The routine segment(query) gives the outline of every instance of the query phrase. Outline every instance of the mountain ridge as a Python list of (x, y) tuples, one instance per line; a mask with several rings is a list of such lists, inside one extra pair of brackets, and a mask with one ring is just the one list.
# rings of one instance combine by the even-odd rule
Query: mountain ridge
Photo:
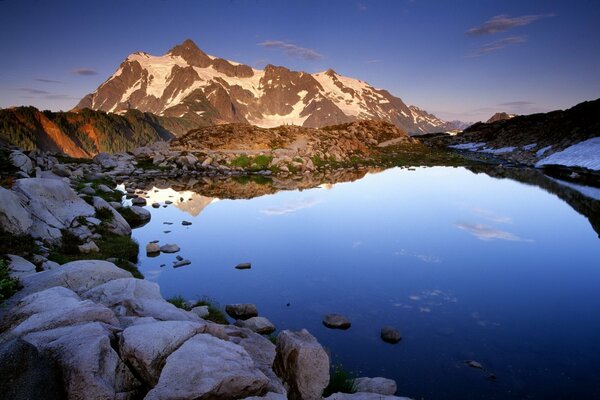
[(123, 61), (115, 72), (93, 92), (85, 96), (74, 109), (89, 108), (108, 112), (121, 113), (133, 108), (163, 116), (184, 118), (200, 126), (213, 124), (243, 122), (266, 128), (289, 124), (316, 128), (364, 119), (376, 119), (391, 123), (410, 133), (423, 133), (443, 131), (446, 123), (433, 115), (415, 106), (410, 106), (384, 89), (378, 89), (361, 80), (340, 75), (332, 69), (312, 74), (269, 64), (261, 70), (239, 63), (206, 54), (192, 40), (188, 39), (161, 56), (154, 56), (144, 52), (132, 53)]

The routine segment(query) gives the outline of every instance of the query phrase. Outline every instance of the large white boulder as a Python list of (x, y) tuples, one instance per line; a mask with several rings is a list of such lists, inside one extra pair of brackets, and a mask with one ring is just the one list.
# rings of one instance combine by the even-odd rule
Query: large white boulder
[(273, 366), (273, 370), (282, 380), (287, 390), (289, 399), (308, 400), (321, 399), (322, 393), (329, 382), (329, 357), (317, 340), (306, 329), (296, 332), (285, 330), (277, 336), (276, 356)]
[(112, 280), (122, 278), (132, 278), (130, 273), (109, 262), (100, 260), (81, 260), (67, 263), (58, 268), (26, 276), (20, 280), (24, 288), (12, 297), (22, 298), (32, 293), (38, 292), (51, 287), (60, 286), (66, 287), (79, 294)]
[(120, 213), (115, 210), (109, 203), (100, 197), (95, 196), (92, 201), (93, 205), (96, 210), (105, 209), (110, 211), (112, 215), (112, 219), (105, 224), (106, 229), (113, 233), (117, 235), (124, 236), (130, 236), (132, 231), (130, 226)]
[(82, 297), (104, 305), (112, 309), (118, 317), (152, 317), (158, 320), (197, 321), (202, 320), (194, 314), (178, 308), (164, 300), (160, 292), (159, 286), (155, 283), (145, 280), (130, 278), (112, 280), (83, 293)]
[(132, 325), (123, 331), (120, 338), (121, 357), (136, 371), (144, 382), (152, 388), (157, 384), (165, 359), (191, 337), (204, 331), (205, 324), (200, 322), (180, 321), (158, 321), (154, 322)]
[(358, 392), (366, 392), (379, 394), (386, 395), (394, 395), (397, 390), (397, 383), (393, 380), (381, 377), (376, 377), (372, 378), (366, 377), (361, 377), (354, 380), (354, 389)]
[(30, 275), (36, 273), (36, 268), (34, 264), (19, 256), (15, 255), (7, 254), (8, 262), (9, 273), (11, 278), (15, 278), (19, 279), (25, 276)]
[(20, 151), (16, 150), (11, 152), (9, 158), (10, 162), (17, 168), (26, 174), (30, 174), (33, 170), (33, 164), (30, 158)]
[(28, 210), (26, 208), (27, 202), (25, 198), (10, 190), (0, 187), (0, 225), (6, 232), (17, 235), (21, 235), (26, 234), (32, 225), (33, 221)]
[(60, 230), (70, 227), (74, 220), (81, 216), (88, 217), (94, 215), (94, 208), (81, 199), (73, 189), (65, 182), (61, 180), (38, 178), (18, 179), (12, 189), (23, 195), (27, 202), (27, 208), (34, 221), (28, 232), (34, 237), (52, 242), (58, 241), (62, 236)]
[(77, 400), (90, 399), (124, 399), (136, 392), (140, 384), (112, 347), (111, 342), (114, 338), (114, 328), (98, 322), (84, 324), (31, 333), (22, 338), (31, 343), (39, 349), (51, 355), (59, 364), (69, 399)]
[(206, 334), (198, 334), (189, 339), (167, 358), (165, 365), (161, 373), (158, 384), (147, 394), (145, 400), (158, 400), (177, 399), (184, 400), (217, 398), (222, 399), (232, 399), (260, 395), (267, 392), (268, 378), (256, 368), (253, 361), (243, 348), (230, 342), (221, 340)]

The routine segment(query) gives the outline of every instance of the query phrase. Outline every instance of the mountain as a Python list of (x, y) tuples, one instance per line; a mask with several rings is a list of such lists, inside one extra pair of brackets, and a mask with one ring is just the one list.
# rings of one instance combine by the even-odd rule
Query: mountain
[(309, 127), (319, 127), (355, 121), (361, 119), (379, 119), (393, 124), (409, 133), (424, 133), (438, 131), (445, 122), (414, 106), (408, 106), (399, 98), (382, 89), (377, 89), (363, 81), (343, 76), (330, 69), (323, 72), (312, 74), (294, 71), (280, 66), (268, 65), (262, 70), (206, 54), (188, 39), (161, 56), (155, 56), (142, 52), (133, 53), (124, 60), (113, 75), (79, 102), (75, 109), (89, 108), (114, 113), (122, 113), (132, 109), (153, 113), (160, 116), (184, 118), (200, 126), (213, 124), (243, 122), (266, 128), (287, 124)]
[(491, 123), (495, 122), (509, 119), (513, 118), (517, 115), (515, 114), (509, 114), (505, 112), (500, 112), (496, 113), (485, 122), (487, 123)]
[(168, 140), (174, 137), (174, 132), (183, 133), (191, 129), (189, 122), (174, 118), (158, 117), (149, 113), (131, 110), (119, 115), (86, 109), (75, 112), (60, 112), (40, 111), (33, 107), (16, 107), (0, 110), (0, 139), (27, 150), (38, 149), (51, 152), (61, 152), (73, 157), (89, 157), (103, 151), (108, 152), (126, 151), (159, 140)]
[(474, 124), (456, 136), (443, 135), (428, 135), (421, 139), (431, 145), (449, 146), (459, 150), (466, 150), (491, 155), (495, 157), (532, 165), (541, 166), (550, 164), (555, 165), (578, 166), (600, 171), (600, 99), (581, 103), (569, 109), (536, 114), (515, 116), (509, 119), (502, 119), (494, 122)]

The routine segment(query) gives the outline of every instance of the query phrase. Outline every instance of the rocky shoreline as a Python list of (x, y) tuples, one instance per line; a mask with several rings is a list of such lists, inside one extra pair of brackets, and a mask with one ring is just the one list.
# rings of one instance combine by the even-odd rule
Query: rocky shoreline
[[(266, 335), (274, 329), (263, 316), (238, 316), (236, 325), (223, 325), (206, 320), (206, 310), (177, 308), (162, 297), (158, 285), (140, 278), (135, 263), (138, 247), (130, 237), (132, 227), (148, 221), (151, 214), (141, 206), (146, 202), (131, 186), (123, 193), (113, 189), (115, 182), (134, 182), (137, 176), (169, 176), (163, 168), (155, 171), (139, 168), (138, 160), (146, 159), (145, 150), (114, 155), (100, 154), (91, 162), (58, 157), (35, 151), (27, 153), (15, 148), (3, 147), (3, 158), (11, 164), (2, 170), (3, 185), (0, 189), (0, 222), (5, 236), (28, 245), (1, 249), (11, 278), (18, 283), (20, 289), (0, 305), (0, 381), (5, 398), (86, 399), (201, 399), (215, 398), (320, 399), (330, 380), (330, 362), (328, 354), (308, 331), (280, 331), (274, 345)], [(383, 378), (359, 378), (354, 381), (354, 393), (332, 393), (327, 399), (395, 399), (396, 382)], [(174, 175), (203, 163), (193, 162), (190, 156), (168, 154), (175, 166), (171, 171)], [(234, 175), (243, 171), (207, 166), (196, 173)], [(138, 205), (123, 207), (120, 200), (125, 196)], [(159, 144), (153, 156), (171, 151)], [(237, 315), (230, 305), (230, 315)], [(122, 252), (130, 246), (129, 253)]]

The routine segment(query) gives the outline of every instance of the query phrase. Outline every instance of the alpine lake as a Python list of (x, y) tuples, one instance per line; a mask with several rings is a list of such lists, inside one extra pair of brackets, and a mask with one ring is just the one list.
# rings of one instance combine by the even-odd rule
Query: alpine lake
[[(280, 330), (307, 328), (330, 353), (331, 362), (356, 376), (381, 376), (397, 380), (399, 394), (417, 399), (535, 399), (600, 398), (600, 190), (552, 178), (535, 169), (423, 167), (343, 172), (328, 176), (283, 180), (258, 176), (232, 179), (192, 179), (146, 182), (145, 192), (152, 218), (147, 225), (134, 230), (133, 236), (140, 244), (139, 269), (147, 279), (158, 283), (165, 298), (180, 296), (190, 301), (207, 298), (223, 307), (232, 303), (251, 303)], [(347, 330), (330, 330), (322, 324), (323, 317), (330, 312), (346, 315), (353, 325)], [(145, 244), (155, 241), (180, 245), (179, 253), (147, 257)], [(400, 331), (403, 339), (395, 346), (380, 340), (380, 329), (391, 325)], [(176, 254), (192, 263), (175, 269)], [(238, 270), (234, 266), (249, 261), (252, 269)], [(475, 361), (483, 368), (475, 368), (467, 362)]]

